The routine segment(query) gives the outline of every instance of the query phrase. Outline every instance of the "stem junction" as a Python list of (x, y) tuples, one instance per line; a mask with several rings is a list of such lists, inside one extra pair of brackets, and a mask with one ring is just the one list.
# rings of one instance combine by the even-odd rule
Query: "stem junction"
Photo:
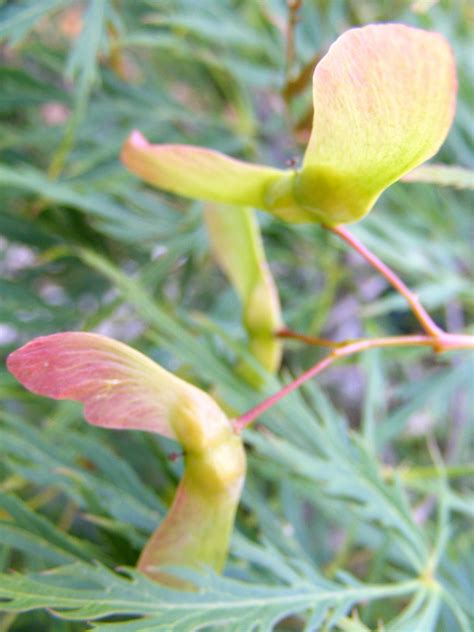
[(297, 389), (308, 380), (321, 373), (339, 359), (353, 355), (369, 349), (387, 347), (428, 346), (438, 353), (452, 350), (467, 349), (474, 349), (474, 336), (462, 334), (453, 334), (446, 332), (437, 325), (422, 305), (418, 298), (394, 272), (366, 247), (343, 226), (325, 227), (341, 238), (364, 258), (367, 262), (384, 276), (387, 280), (407, 301), (426, 334), (372, 338), (363, 338), (339, 342), (310, 336), (292, 331), (285, 328), (277, 331), (275, 335), (281, 338), (295, 339), (310, 344), (330, 348), (330, 352), (315, 365), (278, 391), (239, 417), (234, 422), (234, 428), (236, 432), (240, 432), (284, 397)]

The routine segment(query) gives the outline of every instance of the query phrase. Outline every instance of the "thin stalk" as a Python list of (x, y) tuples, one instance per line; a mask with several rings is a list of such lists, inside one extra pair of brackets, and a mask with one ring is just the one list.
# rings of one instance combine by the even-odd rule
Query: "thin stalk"
[(284, 338), (293, 339), (312, 345), (324, 347), (331, 348), (342, 346), (346, 343), (344, 342), (339, 342), (328, 339), (316, 337), (292, 331), (286, 328), (282, 328), (276, 332), (276, 336), (280, 338)]
[[(474, 336), (451, 334), (441, 331), (436, 338), (430, 335), (416, 335), (370, 338), (362, 338), (357, 340), (341, 343), (320, 361), (284, 387), (239, 417), (234, 422), (234, 428), (236, 432), (240, 432), (258, 417), (285, 397), (297, 389), (307, 381), (321, 373), (339, 359), (373, 348), (426, 346), (431, 347), (437, 352), (468, 348), (474, 349)], [(304, 336), (305, 342), (312, 338), (308, 336)], [(302, 337), (298, 334), (290, 337)], [(322, 340), (316, 338), (317, 344)], [(292, 332), (284, 330), (287, 334)], [(323, 339), (325, 343), (330, 342)]]
[(286, 84), (288, 85), (291, 80), (291, 76), (295, 58), (295, 31), (298, 20), (298, 13), (302, 4), (302, 0), (287, 0), (288, 16), (286, 30), (286, 41), (285, 66)]
[(337, 226), (335, 227), (327, 227), (328, 229), (343, 240), (355, 250), (373, 267), (384, 276), (389, 283), (405, 298), (423, 329), (433, 338), (437, 338), (443, 334), (443, 330), (437, 325), (421, 304), (416, 294), (412, 292), (393, 270), (384, 263), (343, 226)]
[(358, 346), (362, 344), (367, 345), (360, 349), (393, 346), (431, 346), (435, 351), (440, 352), (458, 349), (474, 349), (474, 336), (463, 334), (452, 334), (442, 331), (435, 341), (431, 335), (416, 335), (396, 336), (376, 338), (363, 338), (341, 341), (335, 341), (328, 339), (311, 336), (284, 328), (277, 331), (275, 335), (282, 338), (298, 340), (310, 345), (341, 349), (344, 349), (357, 343)]
[[(398, 470), (398, 474), (402, 481), (406, 483), (417, 481), (434, 480), (439, 481), (439, 468), (435, 466), (418, 466), (405, 469), (402, 467)], [(461, 465), (445, 466), (445, 474), (448, 479), (470, 476), (474, 475), (474, 462)]]
[(426, 333), (417, 335), (400, 336), (373, 338), (364, 338), (340, 342), (304, 335), (283, 328), (275, 334), (280, 337), (296, 339), (311, 344), (331, 348), (331, 352), (319, 362), (287, 385), (239, 417), (234, 422), (234, 429), (238, 433), (283, 398), (300, 387), (305, 382), (321, 373), (340, 358), (346, 357), (368, 349), (386, 347), (426, 346), (431, 348), (436, 352), (460, 349), (474, 349), (474, 336), (459, 334), (451, 334), (444, 331), (437, 325), (421, 304), (418, 298), (392, 270), (358, 240), (343, 226), (326, 228), (341, 238), (363, 257), (366, 261), (384, 276), (387, 280), (407, 301), (416, 317)]
[(233, 424), (235, 432), (239, 433), (247, 426), (253, 422), (254, 420), (273, 406), (284, 397), (298, 388), (305, 382), (323, 371), (335, 361), (336, 357), (331, 353), (320, 362), (304, 373), (296, 379), (288, 384), (276, 393), (266, 399), (236, 419)]

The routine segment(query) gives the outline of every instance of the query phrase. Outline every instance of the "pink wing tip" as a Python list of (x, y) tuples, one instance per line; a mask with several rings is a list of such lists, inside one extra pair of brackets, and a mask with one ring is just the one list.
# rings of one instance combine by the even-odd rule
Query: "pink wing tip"
[(138, 130), (133, 130), (129, 136), (125, 144), (128, 145), (135, 147), (133, 148), (142, 149), (147, 148), (149, 144), (144, 135)]
[(46, 353), (42, 354), (42, 339), (38, 338), (28, 343), (12, 353), (7, 357), (6, 366), (8, 370), (24, 387), (32, 392), (42, 395), (48, 393), (44, 393), (44, 383), (42, 388), (38, 388), (47, 369), (50, 362)]
[(45, 337), (39, 337), (32, 340), (8, 355), (6, 361), (7, 368), (18, 380), (18, 376), (22, 371), (25, 366), (25, 363), (29, 356), (31, 351), (41, 346)]
[(61, 352), (62, 345), (76, 338), (79, 340), (85, 336), (92, 336), (92, 334), (85, 334), (78, 332), (64, 332), (45, 336), (38, 337), (30, 341), (18, 349), (9, 354), (6, 360), (6, 366), (9, 372), (24, 386), (28, 389), (39, 394), (49, 395), (49, 389), (54, 390), (54, 384), (48, 384), (48, 381), (43, 379), (46, 370), (55, 365), (55, 359), (57, 359)]
[(133, 172), (133, 165), (136, 159), (136, 152), (147, 151), (150, 147), (150, 145), (142, 133), (138, 130), (133, 130), (122, 145), (120, 156), (122, 163)]
[(18, 379), (17, 370), (18, 362), (17, 364), (19, 350), (16, 350), (8, 355), (6, 359), (6, 366), (8, 370), (14, 377)]

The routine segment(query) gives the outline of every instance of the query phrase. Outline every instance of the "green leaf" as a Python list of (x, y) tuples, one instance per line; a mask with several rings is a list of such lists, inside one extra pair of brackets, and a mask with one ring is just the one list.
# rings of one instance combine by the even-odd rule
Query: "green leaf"
[[(134, 539), (136, 539), (135, 529), (143, 530), (148, 533), (154, 529), (164, 510), (164, 506), (150, 493), (138, 492), (135, 485), (132, 492), (129, 488), (128, 476), (123, 475), (112, 480), (105, 475), (95, 474), (80, 464), (86, 454), (90, 454), (91, 461), (103, 470), (94, 450), (87, 452), (92, 442), (69, 429), (67, 433), (38, 431), (30, 425), (7, 417), (4, 429), (0, 427), (0, 440), (3, 450), (2, 455), (6, 466), (33, 484), (53, 487), (65, 493), (67, 497), (81, 508), (94, 507), (104, 515), (109, 515), (127, 525)], [(111, 451), (107, 450), (109, 463), (119, 459)], [(121, 471), (126, 464), (122, 463)]]
[(0, 9), (0, 40), (5, 39), (12, 45), (16, 44), (27, 35), (29, 30), (33, 28), (39, 20), (44, 18), (49, 14), (65, 6), (71, 4), (71, 0), (41, 0), (41, 3), (34, 0), (30, 0), (22, 3), (17, 6), (7, 6)]
[(131, 579), (116, 574), (103, 568), (74, 564), (49, 573), (30, 576), (12, 575), (0, 575), (0, 596), (5, 600), (1, 607), (6, 611), (23, 612), (38, 608), (52, 608), (63, 618), (71, 620), (96, 620), (110, 615), (141, 616), (146, 615), (146, 619), (124, 623), (99, 623), (93, 628), (105, 632), (124, 632), (166, 629), (170, 631), (193, 632), (203, 626), (233, 626), (233, 630), (240, 632), (271, 630), (277, 622), (286, 616), (303, 613), (310, 608), (344, 604), (344, 610), (361, 600), (406, 596), (418, 589), (418, 581), (408, 581), (390, 585), (366, 585), (356, 582), (347, 585), (321, 581), (300, 580), (292, 585), (279, 587), (249, 583), (218, 577), (212, 574), (202, 575), (188, 571), (179, 573), (183, 578), (199, 586), (198, 594), (164, 588), (132, 570), (126, 570)]
[(404, 182), (422, 183), (433, 184), (444, 187), (453, 187), (459, 189), (463, 189), (474, 190), (474, 171), (457, 166), (436, 164), (423, 165), (404, 175), (401, 179)]
[[(33, 75), (28, 73), (24, 70), (12, 67), (2, 67), (0, 70), (0, 80), (2, 87), (2, 91), (0, 95), (0, 111), (11, 111), (19, 107), (24, 107), (41, 104), (52, 100), (67, 101), (69, 96), (63, 91), (46, 84)], [(2, 137), (2, 143), (6, 141)]]
[(90, 0), (89, 5), (83, 19), (84, 23), (79, 36), (71, 49), (66, 68), (67, 77), (77, 81), (76, 88), (76, 102), (79, 109), (84, 108), (89, 94), (97, 75), (98, 58), (104, 37), (108, 5), (108, 0)]
[(0, 507), (11, 517), (12, 522), (0, 520), (0, 530), (2, 543), (31, 553), (35, 556), (39, 556), (57, 564), (65, 563), (69, 561), (98, 559), (100, 552), (93, 546), (61, 531), (50, 522), (39, 514), (30, 509), (21, 499), (11, 495), (0, 493)]
[(266, 455), (275, 467), (274, 475), (278, 477), (278, 472), (283, 472), (283, 476), (287, 477), (289, 472), (313, 482), (319, 487), (323, 486), (324, 494), (334, 499), (351, 499), (351, 510), (354, 514), (383, 525), (385, 529), (390, 529), (396, 540), (403, 556), (413, 568), (421, 572), (428, 562), (429, 554), (429, 547), (423, 534), (413, 519), (406, 495), (399, 481), (388, 483), (383, 479), (382, 473), (368, 450), (359, 438), (349, 443), (333, 429), (333, 434), (324, 433), (323, 459), (308, 449), (300, 448), (276, 437), (261, 437), (256, 433), (248, 431), (246, 438), (258, 451), (260, 455)]
[(386, 628), (387, 632), (411, 632), (415, 630), (435, 630), (441, 603), (439, 590), (436, 586), (430, 590), (421, 591), (397, 619), (391, 622)]

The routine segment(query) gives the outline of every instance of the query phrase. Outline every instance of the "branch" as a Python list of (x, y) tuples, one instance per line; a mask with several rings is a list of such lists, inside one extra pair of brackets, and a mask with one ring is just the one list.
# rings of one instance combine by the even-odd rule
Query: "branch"
[[(461, 349), (474, 349), (474, 336), (447, 333), (440, 330), (440, 334), (435, 338), (430, 335), (417, 335), (371, 338), (365, 338), (333, 344), (337, 345), (328, 355), (315, 365), (278, 391), (239, 417), (234, 422), (234, 431), (240, 432), (266, 411), (310, 379), (321, 373), (339, 359), (359, 353), (368, 349), (390, 347), (402, 347), (425, 346), (432, 347), (434, 351), (439, 352)], [(295, 333), (285, 329), (276, 334), (282, 337), (299, 339), (311, 344), (319, 345), (322, 341), (326, 347), (330, 341)]]
[(286, 35), (285, 72), (286, 80), (285, 84), (288, 85), (291, 81), (291, 74), (295, 58), (295, 32), (296, 26), (299, 20), (298, 13), (302, 4), (302, 0), (287, 0), (288, 16), (286, 30)]
[(361, 255), (368, 263), (383, 275), (386, 279), (406, 300), (412, 309), (415, 316), (426, 333), (432, 337), (437, 338), (443, 334), (443, 330), (437, 325), (421, 304), (418, 298), (396, 274), (393, 270), (386, 265), (343, 226), (327, 227), (326, 228), (342, 239)]
[(372, 266), (381, 273), (396, 290), (406, 299), (426, 333), (417, 335), (399, 336), (372, 338), (363, 338), (339, 342), (298, 333), (287, 329), (280, 329), (275, 335), (282, 338), (290, 338), (299, 340), (309, 344), (332, 348), (331, 352), (319, 362), (280, 390), (236, 419), (233, 424), (236, 432), (240, 432), (257, 418), (287, 395), (294, 391), (304, 383), (322, 372), (340, 358), (350, 356), (368, 349), (387, 347), (425, 346), (430, 347), (436, 352), (441, 352), (460, 349), (474, 349), (474, 336), (459, 334), (451, 334), (444, 331), (436, 324), (420, 303), (418, 298), (392, 270), (358, 240), (344, 226), (325, 227), (341, 238), (355, 250)]

